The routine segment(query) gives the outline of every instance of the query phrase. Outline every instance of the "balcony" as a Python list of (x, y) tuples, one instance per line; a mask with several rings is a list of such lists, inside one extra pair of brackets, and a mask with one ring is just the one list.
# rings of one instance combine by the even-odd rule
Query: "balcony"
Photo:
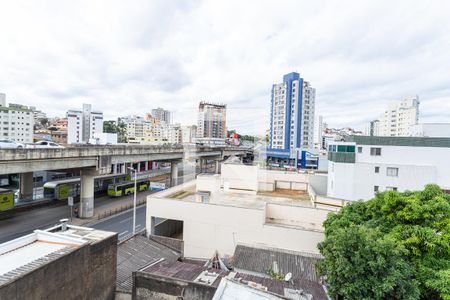
[(331, 161), (339, 163), (355, 163), (355, 153), (347, 152), (329, 152), (328, 155), (328, 160)]

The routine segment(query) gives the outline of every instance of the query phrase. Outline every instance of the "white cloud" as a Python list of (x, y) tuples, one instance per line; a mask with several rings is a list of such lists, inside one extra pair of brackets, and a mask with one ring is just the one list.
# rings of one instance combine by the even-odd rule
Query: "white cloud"
[(450, 79), (450, 6), (447, 1), (356, 1), (111, 1), (5, 1), (0, 3), (0, 91), (5, 92), (10, 101), (36, 106), (54, 116), (63, 115), (68, 108), (80, 107), (83, 102), (90, 102), (109, 118), (130, 114), (142, 114), (159, 105), (175, 112), (175, 120), (185, 123), (196, 123), (196, 111), (199, 101), (206, 100), (227, 103), (229, 127), (236, 128), (244, 133), (263, 133), (268, 126), (268, 120), (271, 84), (280, 81), (285, 73), (296, 70), (317, 89), (317, 110), (331, 126), (351, 126), (362, 128), (363, 124), (381, 113), (387, 104), (408, 95), (418, 94), (421, 99), (421, 118), (425, 121), (450, 121), (449, 83)]

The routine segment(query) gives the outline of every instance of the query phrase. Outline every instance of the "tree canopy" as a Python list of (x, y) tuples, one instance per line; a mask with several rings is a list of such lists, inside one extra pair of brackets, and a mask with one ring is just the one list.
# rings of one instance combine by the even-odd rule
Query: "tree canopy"
[(423, 191), (402, 193), (395, 191), (389, 191), (377, 194), (375, 198), (365, 202), (361, 201), (354, 202), (344, 207), (337, 214), (331, 214), (324, 223), (325, 231), (325, 240), (318, 246), (324, 258), (318, 265), (319, 272), (324, 276), (331, 295), (339, 295), (346, 299), (441, 299), (450, 300), (450, 196), (446, 194), (436, 185), (427, 185)]

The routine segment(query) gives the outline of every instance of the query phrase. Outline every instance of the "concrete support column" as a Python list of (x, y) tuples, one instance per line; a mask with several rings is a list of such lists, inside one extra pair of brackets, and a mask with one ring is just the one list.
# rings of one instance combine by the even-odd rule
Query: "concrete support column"
[(21, 173), (20, 176), (20, 198), (23, 199), (32, 199), (33, 197), (33, 172), (29, 172), (25, 173)]
[(91, 218), (94, 214), (94, 181), (95, 171), (91, 170), (82, 170), (80, 176), (81, 174), (81, 187), (80, 202), (80, 206), (79, 210), (80, 218)]
[(139, 172), (141, 171), (141, 162), (137, 162), (136, 168), (138, 173)]
[(203, 173), (203, 159), (200, 158), (199, 161), (199, 172), (202, 173)]
[(219, 174), (220, 172), (220, 161), (216, 160), (215, 163), (215, 174)]
[(148, 161), (145, 161), (144, 164), (145, 167), (145, 171), (148, 171)]
[(172, 186), (176, 184), (177, 184), (178, 174), (178, 162), (171, 162), (171, 180)]
[(126, 172), (125, 164), (121, 163), (123, 164), (120, 164), (121, 172), (122, 174)]

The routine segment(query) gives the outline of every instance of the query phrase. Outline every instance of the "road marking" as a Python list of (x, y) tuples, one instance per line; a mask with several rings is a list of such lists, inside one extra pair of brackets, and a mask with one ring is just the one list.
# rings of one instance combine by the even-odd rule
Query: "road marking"
[(134, 217), (131, 217), (127, 218), (119, 222), (119, 223), (123, 223), (127, 222), (133, 218)]
[(128, 230), (125, 231), (119, 234), (119, 236), (122, 235), (126, 234), (127, 232), (128, 234)]

